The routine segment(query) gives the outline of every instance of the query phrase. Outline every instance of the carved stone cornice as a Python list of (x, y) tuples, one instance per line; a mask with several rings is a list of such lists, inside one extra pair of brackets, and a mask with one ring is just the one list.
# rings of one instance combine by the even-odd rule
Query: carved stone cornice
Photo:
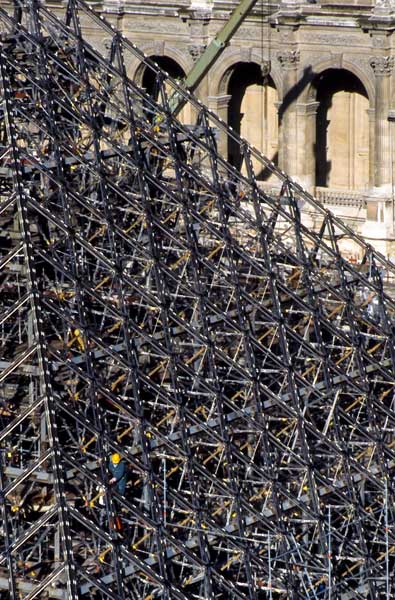
[(300, 54), (299, 50), (292, 50), (288, 51), (283, 51), (277, 54), (277, 58), (279, 62), (281, 67), (285, 70), (292, 70), (296, 69), (300, 60)]
[(377, 56), (370, 59), (369, 63), (373, 70), (376, 76), (387, 76), (391, 75), (394, 65), (394, 60), (395, 60), (393, 56)]

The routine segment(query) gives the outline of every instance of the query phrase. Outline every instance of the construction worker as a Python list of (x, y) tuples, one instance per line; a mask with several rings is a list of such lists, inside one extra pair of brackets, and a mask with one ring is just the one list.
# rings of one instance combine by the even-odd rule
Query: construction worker
[(316, 594), (318, 598), (322, 598), (322, 600), (325, 596), (326, 587), (326, 583), (325, 581), (321, 581), (317, 588), (317, 594)]
[(126, 486), (127, 479), (126, 464), (122, 459), (121, 454), (115, 453), (111, 455), (109, 462), (109, 470), (113, 476), (109, 482), (112, 486), (116, 484), (116, 490), (119, 494), (124, 495)]

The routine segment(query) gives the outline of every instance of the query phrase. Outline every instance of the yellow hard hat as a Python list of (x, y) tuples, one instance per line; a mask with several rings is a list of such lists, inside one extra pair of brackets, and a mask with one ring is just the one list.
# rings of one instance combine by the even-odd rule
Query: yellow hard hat
[(113, 455), (112, 453), (111, 459), (114, 464), (119, 464), (121, 460), (121, 455), (118, 453), (114, 453)]

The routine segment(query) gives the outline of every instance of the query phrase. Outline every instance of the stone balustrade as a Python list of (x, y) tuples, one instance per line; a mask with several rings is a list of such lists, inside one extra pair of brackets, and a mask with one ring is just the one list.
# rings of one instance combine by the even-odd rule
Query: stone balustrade
[(358, 208), (366, 208), (366, 195), (364, 191), (356, 191), (338, 190), (322, 187), (316, 187), (316, 191), (315, 194), (317, 199), (325, 205), (338, 206), (348, 206)]

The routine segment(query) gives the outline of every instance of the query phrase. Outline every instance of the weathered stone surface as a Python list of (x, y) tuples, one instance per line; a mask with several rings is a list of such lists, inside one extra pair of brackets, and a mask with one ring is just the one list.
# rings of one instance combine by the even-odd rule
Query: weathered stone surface
[(277, 58), (281, 66), (285, 70), (291, 70), (296, 69), (300, 61), (300, 54), (299, 50), (283, 51), (278, 54)]
[(380, 56), (376, 57), (372, 57), (370, 60), (370, 64), (376, 76), (386, 76), (391, 75), (394, 65), (394, 57), (390, 56)]
[[(395, 87), (394, 77), (395, 43), (395, 0), (323, 0), (319, 3), (284, 0), (271, 6), (269, 15), (267, 5), (256, 5), (199, 88), (198, 95), (226, 121), (237, 112), (239, 131), (263, 151), (270, 154), (289, 173), (313, 191), (316, 185), (327, 187), (330, 199), (342, 194), (357, 193), (366, 194), (373, 190), (383, 196), (388, 195), (394, 161), (391, 152), (390, 133), (387, 120)], [(173, 2), (150, 0), (127, 0), (123, 5), (122, 25), (124, 34), (142, 47), (148, 55), (172, 59), (185, 70), (190, 68), (228, 17), (238, 0), (177, 0)], [(270, 78), (263, 79), (271, 85), (262, 85), (261, 64), (271, 64)], [(229, 150), (227, 140), (219, 140), (219, 147), (226, 156)], [(104, 1), (103, 11), (113, 10), (114, 5)], [(327, 171), (323, 185), (322, 170)]]

